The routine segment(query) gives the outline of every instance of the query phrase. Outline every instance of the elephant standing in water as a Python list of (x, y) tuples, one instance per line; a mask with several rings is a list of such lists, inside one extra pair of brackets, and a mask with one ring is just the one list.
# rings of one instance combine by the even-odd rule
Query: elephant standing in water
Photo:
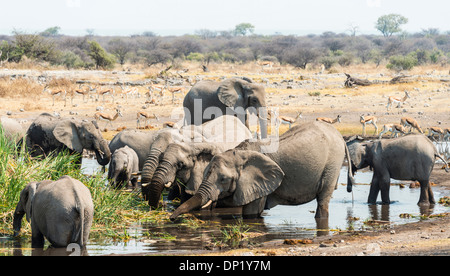
[(120, 188), (125, 187), (130, 183), (133, 188), (136, 188), (138, 179), (137, 173), (139, 172), (139, 160), (137, 155), (135, 151), (128, 146), (124, 146), (124, 147), (117, 149), (112, 155), (108, 170), (108, 178), (110, 181), (112, 187), (116, 188)]
[(432, 190), (429, 184), (429, 179), (437, 157), (446, 162), (438, 153), (432, 142), (426, 136), (414, 134), (387, 140), (383, 139), (370, 142), (360, 142), (356, 139), (351, 139), (347, 143), (350, 153), (354, 171), (370, 166), (373, 171), (373, 175), (368, 200), (368, 204), (376, 204), (376, 200), (380, 191), (383, 204), (390, 204), (389, 190), (390, 188), (390, 179), (419, 181), (421, 189), (420, 198), (418, 204), (434, 204), (435, 202)]
[(231, 78), (221, 82), (209, 81), (201, 81), (195, 84), (186, 95), (183, 102), (183, 106), (185, 110), (185, 124), (199, 125), (223, 115), (236, 115), (241, 119), (242, 123), (249, 127), (249, 123), (247, 111), (251, 113), (256, 113), (259, 119), (261, 134), (261, 138), (267, 138), (267, 124), (266, 95), (264, 87), (260, 85), (252, 83), (248, 78)]
[[(318, 203), (315, 218), (328, 218), (328, 205), (333, 192), (337, 187), (337, 182), (345, 155), (349, 159), (348, 149), (341, 135), (334, 127), (322, 122), (314, 122), (293, 127), (280, 137), (278, 150), (272, 153), (260, 154), (263, 142), (251, 142), (245, 141), (234, 149), (215, 155), (205, 170), (202, 182), (195, 195), (177, 208), (171, 216), (172, 220), (182, 214), (201, 207), (205, 208), (212, 203), (218, 201), (225, 206), (243, 206), (242, 213), (245, 217), (260, 216), (264, 208), (269, 209), (277, 205), (300, 205), (316, 199)], [(353, 179), (351, 170), (349, 166), (348, 177), (348, 191), (351, 191)]]
[(31, 124), (26, 133), (26, 143), (28, 148), (31, 152), (32, 156), (47, 155), (53, 151), (61, 151), (68, 148), (71, 153), (76, 152), (82, 154), (83, 149), (94, 151), (96, 156), (97, 161), (100, 165), (105, 166), (109, 163), (111, 157), (111, 153), (108, 146), (108, 142), (103, 138), (99, 129), (95, 121), (92, 122), (83, 120), (58, 118), (47, 113), (43, 113)]
[(45, 180), (40, 182), (31, 182), (23, 189), (20, 195), (20, 199), (15, 210), (13, 224), (15, 237), (20, 233), (22, 217), (26, 214), (27, 221), (31, 222), (32, 234), (32, 248), (43, 248), (45, 236), (54, 247), (65, 247), (71, 243), (77, 243), (81, 248), (86, 247), (93, 218), (94, 207), (90, 191), (83, 183), (68, 176), (64, 176), (56, 181)]
[(228, 149), (234, 147), (246, 139), (251, 139), (251, 132), (243, 125), (239, 119), (233, 116), (225, 115), (205, 123), (200, 126), (189, 125), (183, 127), (179, 130), (175, 129), (163, 129), (156, 134), (152, 143), (141, 174), (142, 192), (144, 199), (149, 201), (150, 206), (154, 208), (158, 206), (162, 191), (165, 183), (161, 183), (152, 181), (155, 171), (163, 159), (166, 149), (173, 143), (194, 143), (198, 144), (207, 143), (221, 143), (223, 147)]

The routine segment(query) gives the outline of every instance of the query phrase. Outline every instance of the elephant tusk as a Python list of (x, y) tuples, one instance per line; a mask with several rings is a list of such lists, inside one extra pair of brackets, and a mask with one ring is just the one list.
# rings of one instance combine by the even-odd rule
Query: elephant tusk
[(147, 187), (150, 183), (144, 183), (140, 185), (143, 187)]
[(164, 185), (166, 188), (170, 188), (172, 186), (172, 182), (169, 182)]
[(209, 200), (206, 204), (201, 207), (201, 209), (204, 209), (210, 206), (212, 202), (212, 200)]

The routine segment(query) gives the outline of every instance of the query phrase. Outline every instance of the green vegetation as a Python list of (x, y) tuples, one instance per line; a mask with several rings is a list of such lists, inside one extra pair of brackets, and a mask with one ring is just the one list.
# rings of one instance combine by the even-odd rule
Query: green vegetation
[[(127, 237), (126, 227), (140, 220), (151, 220), (151, 216), (158, 216), (159, 221), (168, 221), (168, 215), (163, 216), (162, 212), (150, 212), (147, 203), (142, 201), (139, 194), (134, 192), (127, 192), (111, 189), (106, 185), (104, 176), (99, 173), (92, 176), (84, 175), (76, 163), (80, 155), (70, 155), (66, 152), (50, 155), (42, 159), (30, 157), (25, 146), (21, 148), (4, 137), (2, 128), (0, 128), (0, 235), (12, 235), (13, 214), (22, 189), (31, 181), (41, 181), (47, 179), (56, 180), (65, 174), (81, 181), (90, 189), (95, 208), (93, 224), (91, 234), (100, 233), (110, 237)], [(31, 235), (30, 224), (23, 220), (22, 235)]]

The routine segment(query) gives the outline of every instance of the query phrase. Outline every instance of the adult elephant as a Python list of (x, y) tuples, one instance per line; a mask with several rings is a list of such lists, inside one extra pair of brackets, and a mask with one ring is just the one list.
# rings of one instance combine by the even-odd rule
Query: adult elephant
[(3, 128), (4, 134), (7, 139), (11, 141), (17, 142), (18, 141), (23, 137), (25, 132), (20, 123), (13, 119), (3, 116), (0, 119), (0, 127)]
[(201, 81), (195, 84), (186, 95), (183, 102), (183, 106), (185, 111), (185, 124), (192, 124), (199, 125), (225, 114), (238, 116), (245, 125), (249, 128), (249, 123), (247, 111), (258, 115), (262, 139), (267, 137), (267, 126), (266, 95), (264, 87), (260, 85), (252, 83), (248, 78), (230, 78), (221, 82), (209, 81)]
[(170, 144), (183, 142), (190, 143), (221, 143), (225, 147), (230, 148), (234, 147), (246, 139), (251, 139), (251, 132), (243, 125), (239, 119), (233, 116), (225, 115), (211, 121), (207, 122), (200, 126), (189, 125), (183, 127), (179, 130), (173, 129), (163, 129), (157, 133), (151, 146), (150, 151), (146, 160), (141, 174), (142, 192), (144, 199), (149, 201), (150, 206), (157, 207), (164, 186), (160, 183), (152, 182), (153, 176), (156, 169), (161, 162), (161, 158)]
[(423, 135), (413, 134), (393, 139), (383, 139), (370, 142), (361, 142), (356, 139), (352, 139), (347, 142), (350, 153), (354, 171), (370, 166), (373, 171), (373, 175), (368, 200), (368, 204), (376, 204), (376, 200), (380, 191), (383, 204), (390, 204), (389, 190), (390, 188), (390, 179), (419, 181), (421, 189), (418, 205), (430, 204), (434, 204), (435, 202), (432, 190), (429, 184), (429, 179), (437, 156), (446, 163), (444, 159), (439, 155), (435, 147), (431, 141)]
[(117, 150), (126, 146), (127, 146), (133, 150), (137, 154), (138, 158), (138, 165), (139, 171), (142, 171), (145, 160), (146, 160), (151, 148), (151, 146), (157, 136), (158, 132), (152, 131), (142, 131), (131, 129), (125, 129), (113, 137), (109, 144), (109, 148), (112, 155)]
[[(262, 142), (244, 142), (236, 148), (214, 156), (205, 171), (202, 183), (194, 196), (177, 208), (171, 216), (172, 220), (182, 214), (220, 200), (221, 205), (228, 206), (242, 206), (242, 215), (248, 217), (260, 216), (264, 208), (269, 209), (277, 205), (297, 205), (306, 203), (316, 199), (318, 203), (315, 218), (328, 218), (328, 206), (333, 190), (337, 188), (337, 182), (345, 155), (349, 158), (348, 150), (340, 133), (332, 126), (322, 122), (314, 122), (293, 127), (280, 137), (278, 152), (261, 154)], [(350, 166), (348, 172), (348, 187), (352, 186), (353, 178)]]
[(47, 113), (43, 113), (37, 117), (35, 121), (31, 124), (26, 133), (26, 143), (28, 148), (33, 156), (46, 155), (54, 151), (60, 151), (67, 149), (72, 153), (82, 153), (83, 149), (94, 151), (99, 164), (105, 166), (109, 163), (111, 156), (107, 141), (103, 138), (99, 129), (95, 121), (91, 121), (65, 118), (58, 118)]
[(21, 222), (24, 215), (26, 215), (27, 221), (31, 223), (32, 235), (32, 248), (43, 248), (44, 244), (44, 238), (45, 236), (54, 247), (65, 247), (71, 243), (76, 243), (82, 248), (86, 246), (88, 239), (93, 218), (94, 211), (94, 207), (90, 191), (84, 184), (79, 181), (68, 176), (64, 176), (56, 181), (46, 180), (39, 182), (31, 182), (20, 192), (20, 199), (16, 207), (14, 214), (13, 226), (15, 237), (19, 234), (21, 227)]

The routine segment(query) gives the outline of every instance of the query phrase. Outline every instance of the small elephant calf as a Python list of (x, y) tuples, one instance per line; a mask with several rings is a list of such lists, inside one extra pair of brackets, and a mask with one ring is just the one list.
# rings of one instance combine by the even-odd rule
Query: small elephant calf
[(31, 182), (21, 191), (20, 198), (14, 213), (13, 227), (15, 236), (19, 235), (22, 219), (25, 214), (27, 219), (31, 224), (32, 232), (32, 248), (43, 248), (44, 244), (44, 236), (51, 243), (53, 247), (65, 247), (71, 243), (77, 243), (81, 248), (85, 247), (88, 240), (89, 234), (93, 219), (94, 207), (90, 191), (84, 184), (79, 181), (68, 176), (64, 176), (56, 181), (45, 180), (40, 182)]
[(136, 185), (138, 178), (135, 174), (139, 172), (139, 159), (136, 152), (131, 148), (127, 146), (117, 149), (113, 154), (109, 165), (108, 174), (108, 179), (110, 179), (111, 184), (114, 188), (118, 188), (122, 187), (130, 182), (133, 187), (136, 187)]

